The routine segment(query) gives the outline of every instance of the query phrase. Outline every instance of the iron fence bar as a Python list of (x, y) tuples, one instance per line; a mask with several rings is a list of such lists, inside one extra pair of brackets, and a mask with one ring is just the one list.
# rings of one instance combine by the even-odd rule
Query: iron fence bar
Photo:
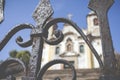
[(110, 28), (109, 26), (107, 14), (111, 6), (113, 5), (114, 1), (115, 0), (91, 0), (89, 3), (89, 8), (96, 12), (96, 13), (98, 17), (100, 29), (101, 34), (102, 46), (103, 53), (104, 63), (104, 70), (102, 71), (103, 75), (104, 76), (100, 76), (102, 77), (101, 80), (114, 80), (112, 79), (116, 80), (119, 80), (120, 78), (116, 75), (120, 74), (118, 73), (116, 65), (117, 65), (114, 52), (112, 40), (110, 32)]
[(32, 50), (33, 54), (31, 54), (32, 58), (31, 56), (30, 63), (30, 72), (29, 76), (34, 77), (36, 77), (39, 70), (40, 70), (41, 64), (42, 55), (43, 45), (43, 39), (40, 37), (35, 37), (33, 40), (33, 45)]
[(33, 14), (33, 17), (36, 22), (37, 26), (38, 27), (35, 27), (32, 31), (31, 35), (35, 35), (33, 36), (32, 37), (33, 41), (32, 54), (30, 61), (30, 74), (28, 74), (32, 77), (37, 77), (38, 71), (40, 70), (42, 57), (43, 44), (43, 40), (42, 35), (38, 35), (41, 34), (42, 34), (42, 32), (43, 28), (42, 28), (46, 22), (51, 16), (53, 14), (53, 10), (49, 0), (41, 0), (37, 7), (36, 8)]

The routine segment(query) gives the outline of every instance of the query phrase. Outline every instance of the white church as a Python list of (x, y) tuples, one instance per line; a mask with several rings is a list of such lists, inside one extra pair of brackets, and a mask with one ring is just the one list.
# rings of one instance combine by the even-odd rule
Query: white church
[[(44, 43), (43, 55), (42, 62), (42, 66), (48, 62), (55, 59), (63, 59), (68, 61), (72, 64), (73, 64), (76, 69), (91, 68), (98, 68), (99, 66), (98, 62), (87, 45), (83, 39), (82, 38), (80, 34), (70, 25), (66, 23), (65, 23), (62, 30), (63, 34), (64, 34), (64, 38), (62, 42), (57, 45), (52, 46), (48, 44)], [(96, 14), (94, 12), (90, 12), (87, 16), (87, 27), (86, 29), (82, 29), (84, 33), (88, 38), (91, 43), (98, 53), (101, 58), (103, 57), (102, 52), (102, 47), (100, 35), (100, 29), (98, 24), (98, 20)], [(59, 64), (57, 65), (56, 65), (50, 68), (51, 69), (65, 69), (70, 68), (67, 65)], [(49, 32), (50, 32), (49, 36), (51, 37), (49, 38), (54, 38), (52, 37), (53, 35), (54, 27), (52, 27)]]

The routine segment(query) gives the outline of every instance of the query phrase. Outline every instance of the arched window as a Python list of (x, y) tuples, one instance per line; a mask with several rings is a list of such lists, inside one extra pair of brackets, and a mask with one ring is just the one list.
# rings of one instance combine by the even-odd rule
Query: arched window
[(84, 53), (84, 45), (80, 45), (79, 47), (79, 51), (80, 53)]
[(72, 51), (73, 49), (73, 43), (71, 39), (69, 38), (68, 37), (66, 44), (66, 50), (68, 51)]
[(94, 24), (94, 25), (98, 25), (98, 18), (94, 18), (94, 22), (93, 20)]
[(59, 54), (60, 52), (60, 47), (56, 47), (56, 54)]

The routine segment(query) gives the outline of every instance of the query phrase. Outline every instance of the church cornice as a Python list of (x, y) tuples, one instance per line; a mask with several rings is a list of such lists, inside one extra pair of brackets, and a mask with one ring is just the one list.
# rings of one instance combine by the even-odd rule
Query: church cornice
[(69, 53), (69, 52), (65, 52), (61, 54), (58, 56), (63, 57), (77, 57), (81, 55), (75, 52), (70, 52), (73, 53), (73, 55), (65, 55)]
[[(94, 36), (91, 34), (87, 34), (87, 38), (92, 39), (97, 39), (102, 37), (99, 36)], [(82, 39), (82, 36), (78, 36), (78, 39)]]
[(88, 34), (87, 37), (91, 40), (98, 39), (102, 38), (99, 36), (93, 36), (92, 34)]
[(76, 35), (76, 36), (78, 35), (72, 32), (68, 32), (63, 35), (65, 36), (72, 35)]

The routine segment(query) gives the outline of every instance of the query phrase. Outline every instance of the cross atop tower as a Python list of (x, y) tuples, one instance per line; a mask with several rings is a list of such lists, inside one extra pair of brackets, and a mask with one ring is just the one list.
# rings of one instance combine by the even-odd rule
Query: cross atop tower
[(71, 20), (73, 15), (72, 14), (68, 14), (67, 16), (69, 20)]

